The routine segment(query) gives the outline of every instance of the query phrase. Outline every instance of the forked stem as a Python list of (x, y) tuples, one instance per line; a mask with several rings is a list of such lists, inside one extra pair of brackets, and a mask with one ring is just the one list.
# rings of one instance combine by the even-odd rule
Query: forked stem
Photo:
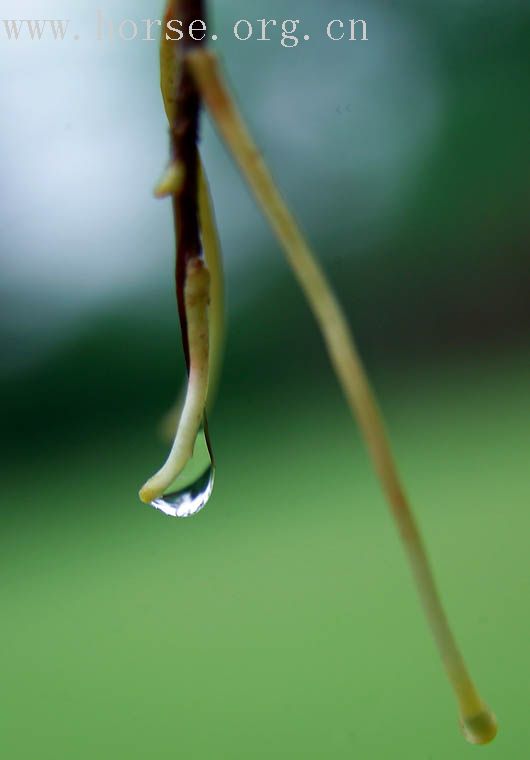
[[(207, 178), (201, 159), (195, 160), (195, 155), (190, 153), (189, 145), (183, 156), (181, 149), (179, 160), (171, 161), (155, 189), (155, 196), (160, 198), (170, 195), (178, 199), (186, 182), (186, 172), (194, 174), (194, 185), (198, 188), (194, 200), (197, 207), (192, 213), (178, 215), (175, 207), (175, 216), (180, 216), (178, 228), (198, 221), (198, 230), (206, 264), (210, 274), (209, 335), (209, 374), (206, 412), (211, 410), (217, 390), (224, 344), (224, 285), (221, 252), (213, 205), (210, 195)], [(188, 130), (197, 117), (199, 105), (194, 99), (188, 76), (183, 69), (183, 60), (191, 40), (187, 37), (181, 42), (169, 39), (165, 32), (161, 36), (160, 52), (160, 85), (165, 111), (173, 133), (172, 140), (174, 150), (177, 133), (182, 138), (182, 132)], [(193, 0), (167, 0), (164, 20), (164, 30), (172, 19), (200, 19), (204, 11), (203, 4)], [(169, 438), (174, 437), (185, 401), (182, 392), (171, 409), (164, 417), (160, 431)], [(177, 292), (183, 283), (177, 272)], [(182, 246), (179, 256), (186, 258), (187, 252)]]
[(282, 245), (288, 260), (305, 294), (322, 332), (333, 365), (351, 410), (357, 419), (399, 531), (427, 618), (458, 702), (464, 734), (470, 742), (482, 744), (491, 741), (496, 733), (496, 719), (476, 690), (450, 628), (438, 594), (422, 539), (400, 481), (381, 414), (345, 317), (319, 265), (309, 248), (278, 190), (236, 107), (219, 70), (216, 56), (202, 49), (189, 52), (187, 59), (202, 97), (218, 129)]

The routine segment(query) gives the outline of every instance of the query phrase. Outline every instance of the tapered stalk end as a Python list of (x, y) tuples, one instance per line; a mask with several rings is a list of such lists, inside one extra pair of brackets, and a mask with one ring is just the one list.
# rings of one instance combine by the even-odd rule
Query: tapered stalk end
[(139, 492), (139, 497), (142, 502), (146, 504), (150, 504), (153, 500), (159, 496), (159, 490), (150, 486), (149, 482), (143, 486)]
[(461, 725), (464, 736), (469, 743), (476, 744), (486, 744), (491, 742), (495, 737), (497, 733), (497, 721), (495, 715), (488, 707), (484, 706), (483, 710), (477, 714), (466, 717), (461, 716)]

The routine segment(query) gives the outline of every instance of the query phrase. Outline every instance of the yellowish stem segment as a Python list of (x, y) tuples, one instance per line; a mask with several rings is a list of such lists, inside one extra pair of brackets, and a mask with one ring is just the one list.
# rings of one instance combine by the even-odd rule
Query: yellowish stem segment
[(208, 389), (209, 359), (208, 318), (209, 288), (210, 283), (209, 272), (198, 257), (188, 261), (184, 292), (189, 348), (189, 376), (186, 396), (174, 442), (166, 463), (142, 488), (139, 493), (141, 501), (148, 503), (161, 496), (169, 487), (182, 471), (193, 454), (194, 445), (203, 419)]
[[(202, 242), (205, 260), (210, 276), (209, 334), (209, 369), (208, 392), (206, 407), (206, 412), (210, 412), (214, 403), (218, 387), (224, 350), (225, 328), (224, 301), (224, 277), (220, 245), (212, 202), (206, 176), (201, 161), (199, 179), (199, 210)], [(182, 392), (172, 407), (164, 416), (161, 423), (161, 434), (169, 440), (173, 438), (181, 415), (184, 402), (184, 392)]]
[(173, 162), (169, 164), (154, 190), (155, 197), (160, 199), (168, 197), (179, 193), (181, 189), (184, 179), (184, 167), (178, 162)]
[(222, 262), (221, 249), (213, 205), (206, 175), (201, 161), (199, 176), (199, 211), (202, 242), (205, 260), (210, 276), (209, 333), (209, 369), (207, 411), (211, 410), (218, 387), (224, 349), (225, 331), (224, 277)]
[[(206, 264), (210, 273), (210, 297), (209, 318), (210, 326), (209, 349), (209, 370), (207, 411), (211, 410), (217, 390), (224, 347), (225, 322), (224, 313), (224, 279), (220, 243), (207, 178), (201, 160), (199, 175), (199, 211), (202, 243)], [(182, 63), (180, 45), (173, 40), (167, 40), (166, 35), (162, 33), (160, 49), (160, 85), (166, 115), (170, 124), (174, 123), (176, 107), (176, 96)], [(154, 191), (156, 197), (161, 198), (178, 193), (183, 179), (184, 168), (176, 163), (170, 163)], [(181, 393), (173, 406), (164, 417), (161, 424), (161, 433), (170, 439), (174, 436), (183, 408), (185, 394)], [(172, 0), (166, 3), (165, 21), (178, 18), (178, 4)]]
[(425, 612), (459, 705), (461, 721), (466, 738), (471, 742), (481, 744), (493, 740), (497, 730), (495, 717), (482, 700), (471, 679), (450, 628), (438, 594), (423, 542), (400, 481), (383, 421), (345, 317), (319, 265), (315, 259), (279, 192), (237, 109), (218, 68), (216, 57), (210, 52), (199, 50), (190, 53), (187, 59), (205, 103), (217, 127), (282, 245), (288, 260), (306, 296), (322, 332), (332, 363), (351, 410), (357, 419), (402, 539)]

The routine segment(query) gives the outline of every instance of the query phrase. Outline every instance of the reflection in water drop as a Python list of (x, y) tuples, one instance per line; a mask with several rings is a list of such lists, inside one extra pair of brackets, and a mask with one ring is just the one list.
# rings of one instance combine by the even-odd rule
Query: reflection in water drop
[(180, 518), (192, 516), (198, 513), (207, 503), (213, 491), (215, 468), (213, 460), (205, 431), (201, 429), (197, 437), (192, 458), (183, 471), (164, 495), (152, 501), (151, 506), (169, 516)]
[(212, 465), (206, 472), (190, 485), (180, 490), (170, 493), (151, 502), (151, 506), (169, 516), (182, 518), (191, 516), (196, 514), (205, 506), (209, 499), (213, 489), (214, 481), (214, 469)]

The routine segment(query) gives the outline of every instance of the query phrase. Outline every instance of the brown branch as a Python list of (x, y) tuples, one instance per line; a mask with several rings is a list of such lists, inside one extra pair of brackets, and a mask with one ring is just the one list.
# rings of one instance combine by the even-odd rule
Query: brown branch
[(202, 247), (200, 233), (198, 201), (199, 177), (198, 143), (200, 119), (200, 97), (186, 61), (186, 56), (189, 51), (202, 45), (203, 41), (196, 40), (189, 36), (189, 27), (191, 22), (198, 19), (206, 20), (205, 9), (203, 0), (177, 0), (169, 4), (167, 18), (182, 20), (183, 39), (172, 44), (180, 63), (180, 75), (176, 84), (175, 109), (173, 121), (170, 125), (171, 157), (183, 170), (183, 180), (178, 191), (173, 197), (173, 207), (176, 241), (175, 284), (185, 357), (189, 369), (189, 351), (184, 296), (184, 289), (187, 265), (191, 258), (202, 257)]

